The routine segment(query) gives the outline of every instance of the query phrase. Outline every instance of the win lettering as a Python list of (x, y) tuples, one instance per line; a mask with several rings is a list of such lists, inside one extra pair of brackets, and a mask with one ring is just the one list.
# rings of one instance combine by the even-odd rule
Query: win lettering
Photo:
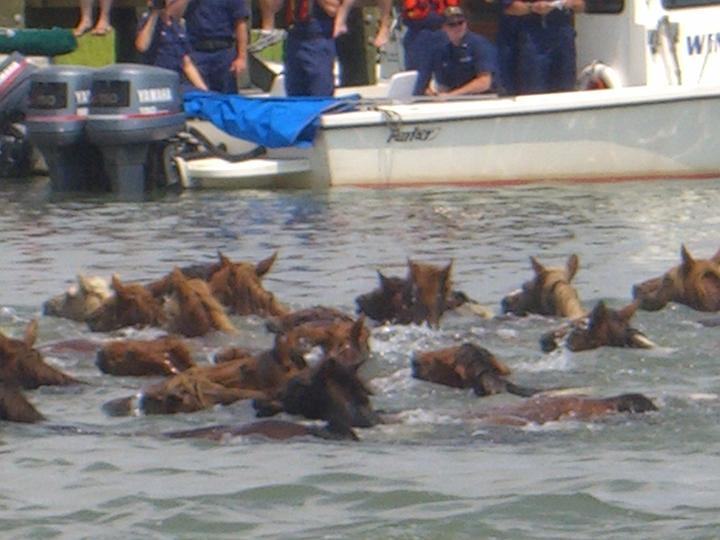
[(720, 49), (720, 33), (716, 33), (714, 34), (706, 34), (690, 36), (685, 37), (689, 56), (712, 53), (717, 53)]

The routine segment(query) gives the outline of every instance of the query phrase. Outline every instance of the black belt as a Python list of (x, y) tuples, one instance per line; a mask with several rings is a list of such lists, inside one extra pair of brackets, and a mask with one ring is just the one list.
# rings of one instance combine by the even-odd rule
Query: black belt
[(234, 40), (218, 39), (211, 39), (199, 41), (193, 44), (193, 48), (198, 51), (203, 52), (212, 52), (232, 47), (234, 44)]

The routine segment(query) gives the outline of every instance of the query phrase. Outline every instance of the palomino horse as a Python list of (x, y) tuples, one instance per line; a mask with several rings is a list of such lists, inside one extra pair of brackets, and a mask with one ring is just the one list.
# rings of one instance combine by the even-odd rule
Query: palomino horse
[(47, 385), (54, 385), (63, 386), (81, 383), (80, 381), (47, 364), (38, 350), (34, 348), (37, 337), (38, 325), (37, 320), (33, 320), (27, 326), (22, 340), (10, 338), (0, 333), (0, 382), (26, 389), (33, 389)]
[(81, 274), (77, 276), (77, 283), (69, 287), (67, 291), (50, 299), (43, 304), (43, 315), (66, 318), (80, 322), (85, 322), (90, 314), (100, 307), (112, 294), (107, 282), (103, 278), (95, 276), (85, 276)]
[(166, 336), (150, 340), (119, 340), (106, 343), (96, 354), (96, 365), (103, 373), (121, 376), (136, 376), (173, 375), (189, 369), (195, 365), (188, 348), (184, 341), (175, 337)]
[(485, 396), (505, 392), (525, 397), (535, 394), (538, 390), (521, 387), (510, 382), (504, 378), (510, 374), (510, 369), (495, 357), (489, 350), (472, 343), (465, 343), (461, 345), (438, 350), (416, 353), (412, 359), (412, 367), (413, 377), (423, 380), (456, 388), (472, 388), (477, 396)]
[(578, 256), (574, 254), (568, 258), (565, 267), (545, 267), (534, 257), (529, 257), (535, 275), (533, 279), (524, 283), (521, 289), (506, 296), (502, 299), (501, 305), (503, 313), (512, 313), (520, 316), (524, 316), (530, 313), (574, 319), (585, 315), (585, 311), (582, 306), (576, 290), (571, 282), (577, 272), (579, 264)]
[(619, 310), (608, 308), (602, 300), (593, 309), (587, 318), (574, 320), (558, 329), (547, 333), (542, 336), (540, 341), (542, 350), (548, 352), (554, 350), (562, 343), (570, 350), (576, 352), (594, 349), (604, 346), (638, 348), (652, 348), (656, 345), (640, 331), (630, 326), (629, 322), (638, 309), (638, 302), (636, 301)]
[(538, 424), (544, 424), (548, 422), (567, 420), (591, 422), (614, 414), (627, 413), (644, 413), (658, 410), (655, 404), (647, 397), (642, 394), (631, 393), (603, 398), (594, 398), (578, 395), (546, 395), (540, 394), (530, 398), (518, 404), (497, 407), (476, 417), (484, 423), (503, 425), (523, 426), (531, 423)]
[(713, 312), (720, 310), (720, 250), (710, 259), (694, 259), (683, 244), (681, 250), (681, 264), (674, 267), (661, 276), (647, 280), (633, 287), (633, 297), (640, 301), (640, 309), (654, 311), (662, 308), (669, 302), (680, 303), (698, 311)]

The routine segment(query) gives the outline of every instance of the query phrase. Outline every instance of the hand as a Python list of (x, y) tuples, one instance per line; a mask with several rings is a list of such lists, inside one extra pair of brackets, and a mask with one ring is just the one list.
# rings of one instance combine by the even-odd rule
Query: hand
[(533, 13), (540, 15), (546, 15), (551, 12), (554, 8), (551, 2), (544, 0), (539, 0), (531, 3), (531, 9)]
[(237, 75), (243, 72), (247, 69), (247, 61), (246, 57), (242, 57), (238, 56), (233, 61), (230, 67), (230, 71)]

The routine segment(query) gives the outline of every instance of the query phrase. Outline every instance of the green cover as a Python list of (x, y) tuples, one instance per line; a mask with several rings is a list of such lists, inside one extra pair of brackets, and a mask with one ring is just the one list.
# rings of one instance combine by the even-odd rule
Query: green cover
[(77, 47), (77, 41), (70, 29), (56, 27), (51, 29), (22, 29), (0, 28), (0, 53), (8, 54), (15, 51), (28, 56), (53, 56), (74, 51)]

